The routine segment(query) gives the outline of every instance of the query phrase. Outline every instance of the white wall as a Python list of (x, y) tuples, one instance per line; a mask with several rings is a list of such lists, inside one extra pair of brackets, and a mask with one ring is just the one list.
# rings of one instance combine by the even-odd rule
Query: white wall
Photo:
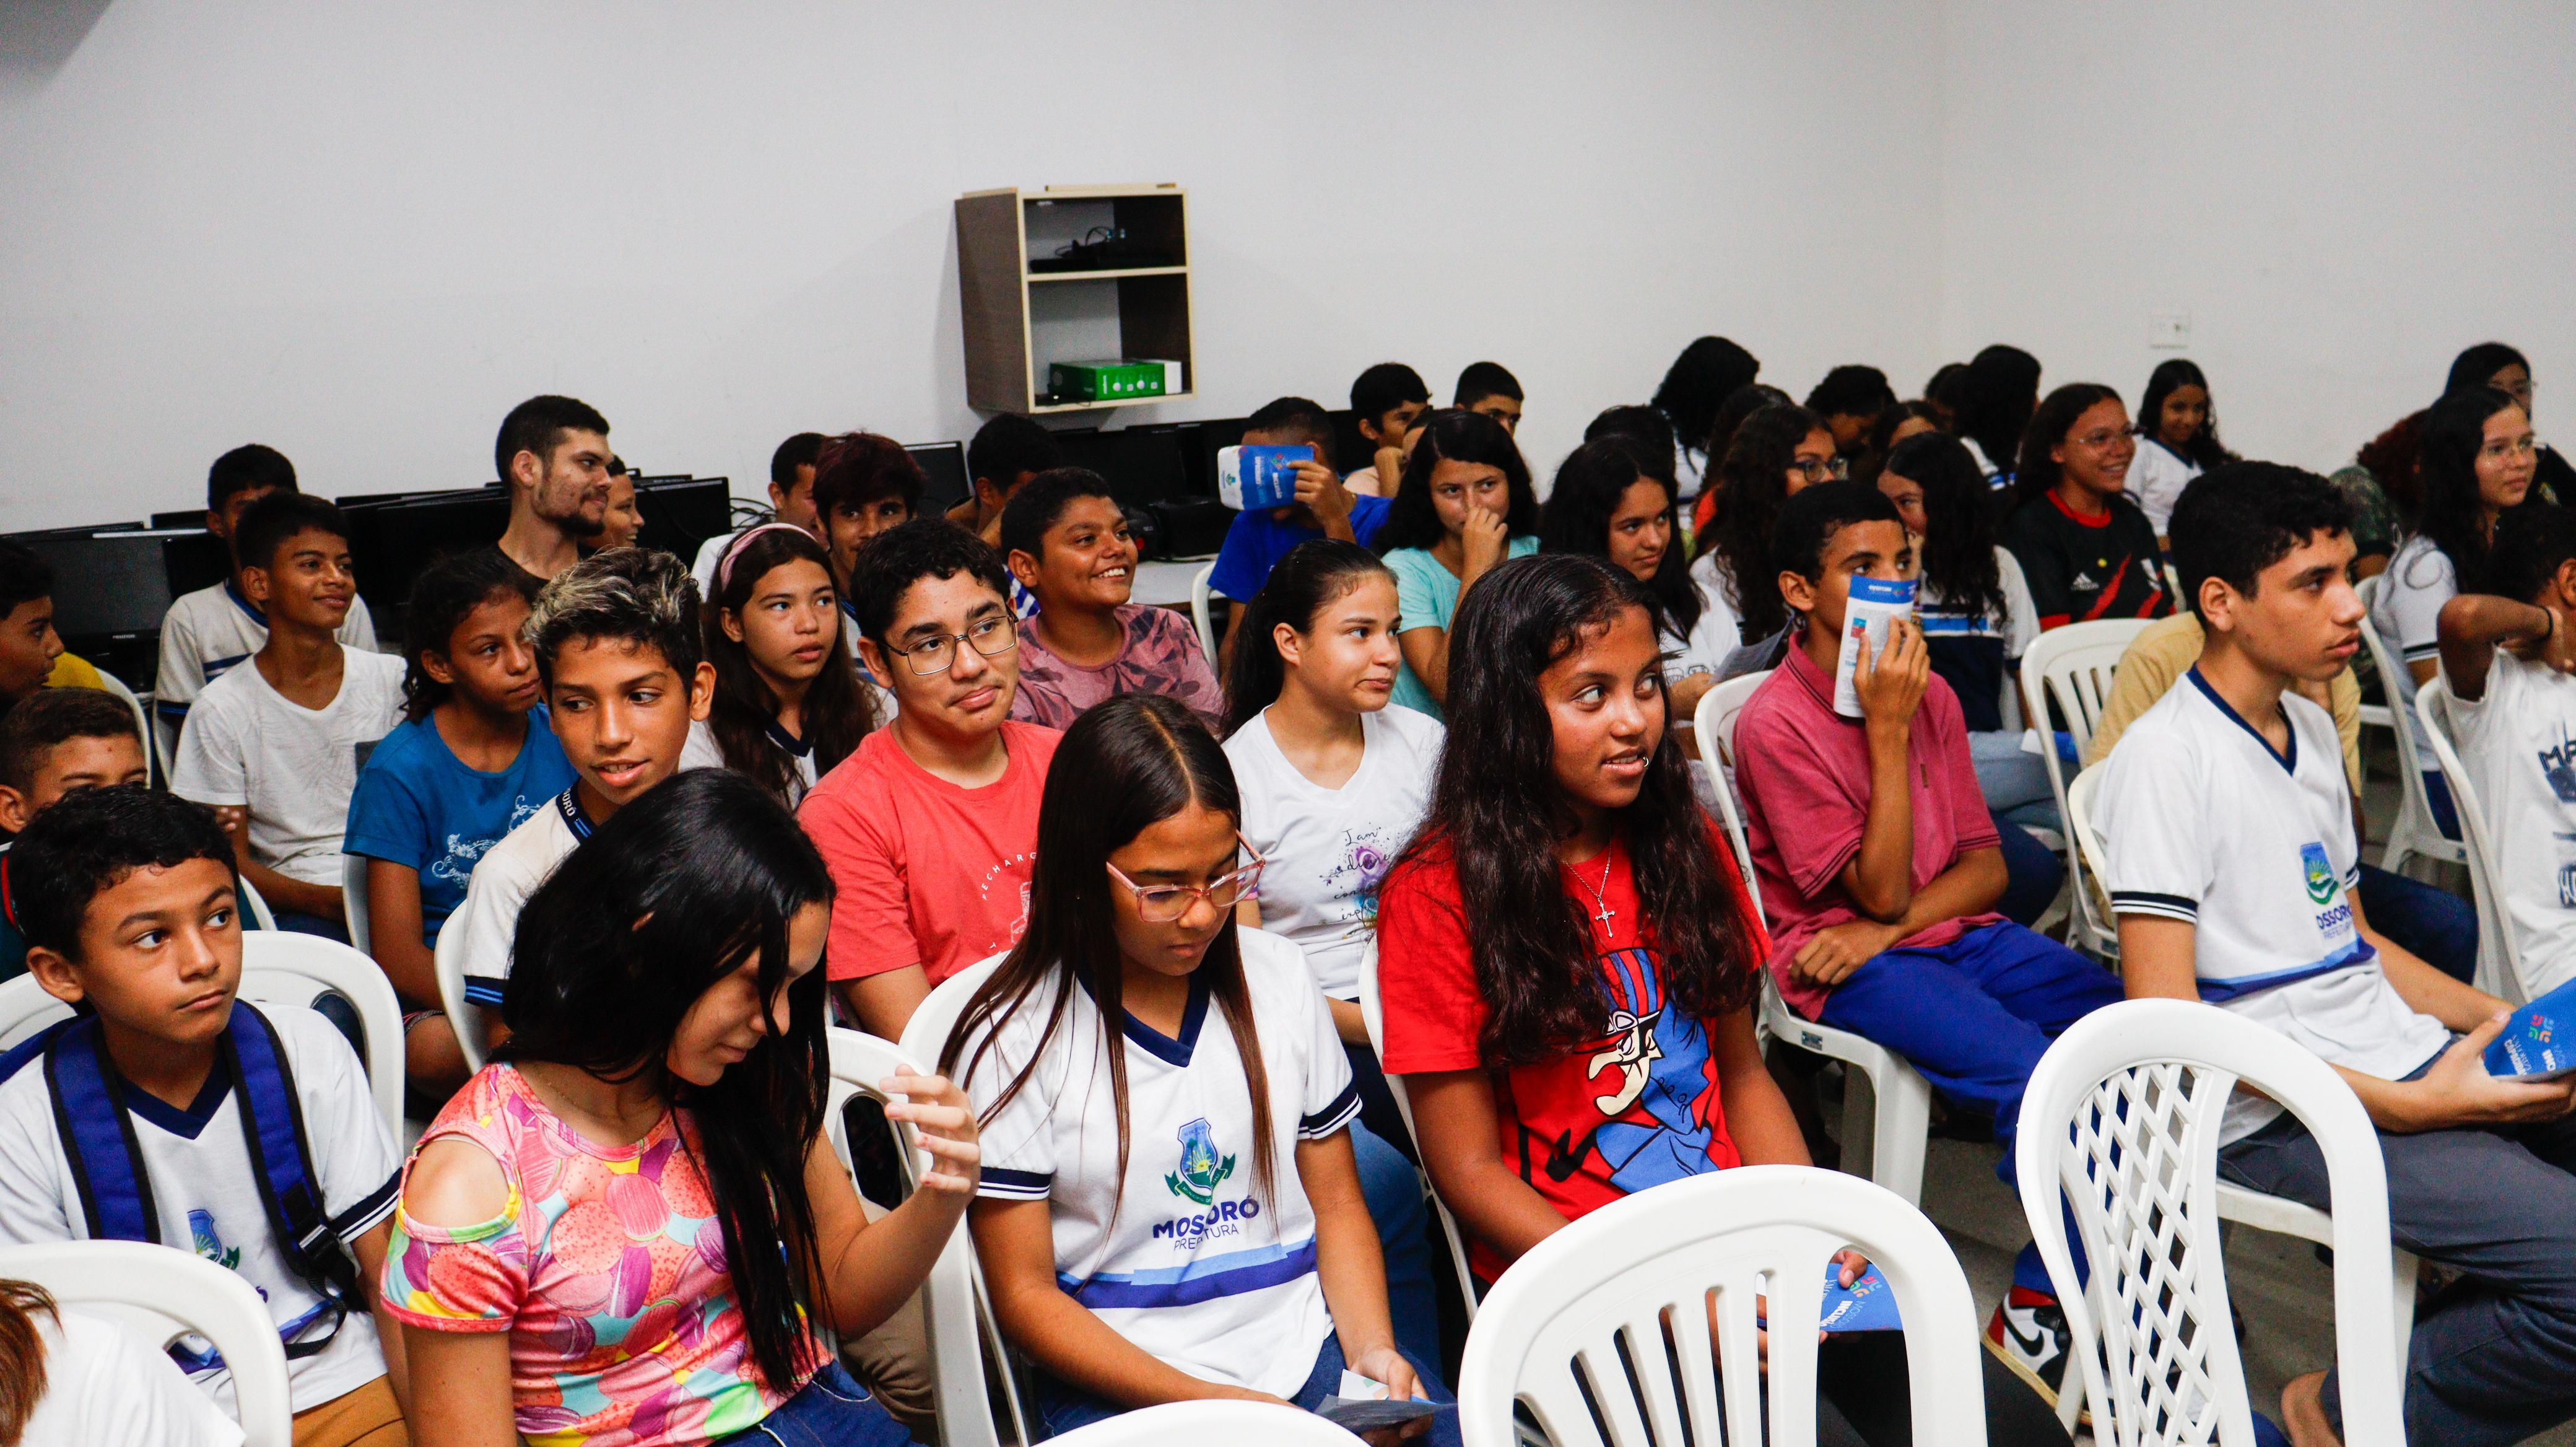
[[(273, 0), (20, 0), (0, 50), (43, 55), (0, 70), (0, 530), (123, 518), (190, 505), (212, 456), (246, 439), (279, 445), (323, 494), (487, 479), (492, 432), (509, 405), (536, 391), (565, 390), (603, 408), (622, 453), (653, 468), (728, 474), (753, 491), (782, 435), (866, 425), (912, 440), (967, 436), (950, 202), (966, 189), (1168, 179), (1191, 188), (1200, 398), (1117, 417), (1235, 416), (1292, 390), (1340, 406), (1358, 369), (1391, 356), (1416, 364), (1441, 396), (1466, 361), (1502, 359), (1531, 390), (1525, 448), (1548, 468), (1600, 406), (1644, 399), (1678, 348), (1707, 330), (1735, 335), (1800, 392), (1830, 363), (1865, 356), (1913, 386), (1937, 359), (1941, 15), (1936, 0), (1813, 12), (1755, 5), (916, 5), (809, 0), (726, 7), (677, 0), (352, 6)], [(70, 45), (27, 19), (44, 10), (95, 23)]]
[(2538, 430), (2576, 441), (2576, 36), (2576, 11), (2557, 0), (2454, 4), (2310, 0), (2252, 5), (2213, 0), (2122, 6), (1981, 0), (1946, 7), (1942, 343), (1952, 357), (2003, 340), (2041, 357), (2048, 385), (2090, 379), (2117, 387), (2133, 408), (2160, 353), (2147, 347), (2151, 312), (2188, 312), (2193, 356), (2210, 376), (2225, 440), (2238, 451), (2325, 469), (2344, 464), (2362, 441), (2437, 396), (2451, 358), (2468, 343), (2499, 337), (2524, 349), (2539, 379)]

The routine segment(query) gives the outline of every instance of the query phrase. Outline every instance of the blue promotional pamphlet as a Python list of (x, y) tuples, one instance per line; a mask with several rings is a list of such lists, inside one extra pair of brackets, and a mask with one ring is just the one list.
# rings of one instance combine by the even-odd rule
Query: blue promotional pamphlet
[(1879, 1269), (1873, 1264), (1847, 1288), (1839, 1284), (1840, 1264), (1827, 1262), (1825, 1288), (1821, 1309), (1819, 1328), (1829, 1333), (1841, 1333), (1900, 1330), (1901, 1324), (1895, 1299)]
[(2550, 1079), (2576, 1070), (2576, 981), (2571, 981), (2518, 1008), (2485, 1052), (2484, 1060), (2489, 1073), (2497, 1078)]
[(1315, 459), (1314, 448), (1304, 445), (1267, 445), (1253, 444), (1220, 449), (1218, 456), (1219, 499), (1225, 506), (1241, 511), (1283, 506), (1295, 501), (1296, 464)]

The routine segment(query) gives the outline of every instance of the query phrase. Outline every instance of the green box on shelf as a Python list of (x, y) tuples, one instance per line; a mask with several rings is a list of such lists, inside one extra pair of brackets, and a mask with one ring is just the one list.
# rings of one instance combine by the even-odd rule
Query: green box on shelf
[(1159, 362), (1139, 362), (1120, 359), (1050, 363), (1049, 372), (1049, 391), (1061, 400), (1107, 402), (1166, 395), (1165, 366)]

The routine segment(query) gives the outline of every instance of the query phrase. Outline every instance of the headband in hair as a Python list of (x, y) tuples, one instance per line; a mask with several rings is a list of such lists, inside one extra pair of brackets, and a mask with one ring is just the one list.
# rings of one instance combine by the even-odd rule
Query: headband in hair
[(812, 534), (807, 530), (794, 524), (772, 521), (755, 526), (737, 535), (721, 556), (715, 575), (716, 583), (715, 591), (719, 596), (729, 587), (730, 575), (736, 560), (751, 540), (769, 531), (780, 530), (794, 532), (811, 540)]

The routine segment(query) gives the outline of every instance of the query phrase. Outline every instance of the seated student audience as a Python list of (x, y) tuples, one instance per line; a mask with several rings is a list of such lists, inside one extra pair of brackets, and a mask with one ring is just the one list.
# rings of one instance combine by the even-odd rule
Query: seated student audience
[(434, 1100), (443, 1100), (469, 1073), (442, 1007), (433, 954), (441, 931), (466, 898), (469, 879), (489, 850), (573, 785), (577, 777), (552, 729), (535, 656), (523, 636), (533, 592), (524, 573), (493, 550), (475, 550), (435, 562), (416, 579), (403, 617), (410, 640), (402, 722), (376, 746), (359, 772), (347, 813), (344, 852), (365, 859), (370, 952), (385, 970), (406, 1008), (406, 1075)]
[(509, 524), (496, 546), (540, 586), (578, 561), (581, 547), (595, 540), (605, 528), (609, 483), (607, 465), (613, 455), (607, 441), (608, 423), (595, 409), (569, 396), (543, 395), (523, 401), (505, 417), (495, 442), (495, 463), (510, 502)]
[(1750, 384), (1729, 395), (1718, 407), (1707, 442), (1708, 471), (1692, 507), (1692, 537), (1704, 537), (1710, 530), (1725, 490), (1723, 471), (1725, 459), (1745, 421), (1754, 414), (1774, 406), (1795, 408), (1794, 399), (1779, 389), (1761, 384)]
[(1446, 630), (1463, 592), (1500, 561), (1536, 552), (1539, 507), (1526, 464), (1509, 434), (1490, 418), (1451, 409), (1432, 417), (1406, 463), (1400, 486), (1374, 544), (1398, 580), (1403, 658), (1392, 700), (1438, 719), (1448, 684)]
[[(0, 719), (0, 831), (14, 839), (42, 812), (75, 790), (149, 783), (146, 757), (131, 708), (122, 700), (99, 689), (44, 689)], [(7, 911), (9, 842), (0, 839), (0, 982), (25, 973), (26, 939)]]
[[(1806, 626), (1738, 717), (1736, 774), (1762, 900), (1775, 929), (1768, 964), (1784, 1001), (1800, 1015), (1858, 1034), (1902, 1055), (1951, 1100), (1993, 1113), (1995, 1136), (2008, 1147), (1998, 1173), (2013, 1182), (2010, 1147), (2027, 1078), (2057, 1032), (2120, 995), (2117, 981), (2084, 957), (2009, 920), (1995, 909), (2010, 880), (1993, 818), (1979, 793), (1959, 700), (1931, 669), (1923, 635), (1912, 617), (1897, 618), (1881, 655), (1861, 644), (1853, 685), (1863, 717), (1847, 718), (1833, 707), (1851, 579), (1900, 579), (1912, 571), (1911, 549), (1893, 503), (1855, 482), (1810, 487), (1784, 506), (1774, 534), (1777, 589)], [(2067, 1331), (2034, 1248), (2023, 1248), (2011, 1293), (1988, 1328), (1992, 1344), (2056, 1391), (2067, 1367)]]
[[(1331, 538), (1370, 546), (1386, 514), (1388, 499), (1352, 493), (1334, 471), (1333, 423), (1321, 405), (1303, 398), (1283, 397), (1264, 405), (1247, 419), (1241, 441), (1244, 446), (1307, 446), (1314, 459), (1297, 467), (1296, 501), (1278, 508), (1242, 510), (1233, 518), (1210, 574), (1210, 592), (1242, 604), (1259, 592), (1276, 563), (1299, 543), (1316, 538)], [(1220, 659), (1230, 659), (1244, 613), (1239, 606), (1228, 618)]]
[[(1593, 558), (1549, 555), (1504, 564), (1460, 609), (1458, 694), (1429, 818), (1386, 882), (1379, 905), (1387, 1070), (1406, 1078), (1428, 1175), (1468, 1240), (1471, 1270), (1486, 1282), (1566, 1222), (1642, 1189), (1741, 1164), (1809, 1164), (1801, 1134), (1762, 1061), (1752, 1022), (1765, 934), (1670, 738), (1651, 594), (1630, 576)], [(1840, 1339), (1820, 1347), (1823, 1441), (1907, 1441), (1902, 1339)], [(1985, 1369), (1993, 1440), (2020, 1444), (2057, 1432), (2045, 1407), (1996, 1363)]]
[[(2518, 529), (2542, 504), (2533, 498), (2537, 445), (2526, 413), (2509, 393), (2481, 385), (2447, 393), (2425, 414), (2415, 478), (2416, 503), (2404, 539), (2384, 573), (2367, 618), (2384, 644), (2401, 656), (2409, 678), (2385, 681), (2394, 692), (2389, 702), (2414, 708), (2413, 694), (2435, 675), (2439, 654), (2438, 621), (2442, 608), (2457, 594), (2490, 592), (2490, 556), (2497, 537)], [(2436, 825), (2448, 839), (2460, 837), (2455, 806), (2436, 760), (2426, 751), (2417, 760)]]
[(1400, 656), (1395, 578), (1380, 559), (1352, 542), (1318, 539), (1293, 549), (1248, 606), (1247, 640), (1228, 673), (1225, 751), (1239, 785), (1244, 842), (1266, 864), (1265, 891), (1237, 906), (1240, 922), (1270, 930), (1298, 945), (1319, 985), (1361, 1095), (1362, 1119), (1351, 1130), (1362, 1184), (1384, 1248), (1397, 1342), (1411, 1357), (1436, 1364), (1442, 1357), (1424, 1233), (1427, 1222), (1407, 1128), (1378, 1067), (1358, 1002), (1360, 969), (1375, 933), (1377, 895), (1388, 866), (1410, 840), (1426, 805), (1443, 735), (1436, 720), (1389, 702)]
[(827, 973), (852, 1018), (881, 1039), (897, 1039), (933, 984), (1012, 945), (1026, 924), (1040, 800), (1058, 732), (1012, 719), (1021, 638), (1009, 613), (1001, 558), (979, 540), (943, 522), (924, 520), (895, 528), (858, 551), (850, 586), (864, 665), (893, 689), (899, 708), (806, 796), (797, 816), (831, 870), (836, 890)]
[(1833, 436), (1838, 455), (1853, 462), (1866, 450), (1874, 424), (1883, 412), (1897, 405), (1897, 398), (1883, 371), (1866, 365), (1843, 365), (1832, 368), (1809, 393), (1803, 405), (1821, 420)]
[[(2532, 999), (2576, 977), (2576, 903), (2562, 884), (2576, 859), (2576, 678), (2576, 539), (2576, 515), (2563, 508), (2540, 508), (2497, 537), (2489, 562), (2490, 595), (2461, 594), (2443, 606), (2439, 621), (2443, 690), (2451, 734), (2482, 815), (2501, 896), (2494, 904), (2519, 953), (2520, 987)], [(2385, 933), (2389, 924), (2368, 892), (2365, 873), (2364, 905)]]
[[(829, 550), (833, 579), (842, 589), (842, 608), (848, 609), (847, 587), (857, 550), (875, 537), (913, 519), (920, 511), (927, 480), (919, 463), (894, 439), (875, 433), (853, 432), (826, 439), (817, 460), (810, 496), (822, 539)], [(856, 630), (852, 628), (843, 639), (855, 653)], [(713, 597), (712, 588), (702, 588), (702, 596)]]
[[(2546, 1431), (2576, 1407), (2576, 1311), (2563, 1284), (2576, 1257), (2576, 1082), (2494, 1079), (2480, 1059), (2507, 1019), (2506, 1004), (2434, 969), (2380, 935), (2352, 892), (2359, 850), (2329, 717), (2289, 685), (2330, 680), (2358, 649), (2362, 605), (2347, 581), (2349, 508), (2322, 477), (2273, 464), (2240, 464), (2188, 486), (2172, 519), (2177, 569), (2207, 632), (2191, 675), (2130, 726), (2111, 758), (2096, 801), (2127, 994), (2210, 1002), (2278, 1031), (2337, 1069), (2377, 1126), (2393, 1232), (2408, 1251), (2461, 1272), (2464, 1283), (2417, 1302), (2403, 1392), (2405, 1437), (2417, 1443), (2506, 1444)], [(2223, 1180), (2320, 1209), (2331, 1208), (2321, 1148), (2298, 1120), (2261, 1096), (2241, 1091), (2226, 1109), (2218, 1160)], [(2318, 1371), (2291, 1380), (2281, 1404), (2293, 1441), (2322, 1444), (2343, 1431), (2337, 1379)]]
[(770, 793), (729, 771), (700, 770), (672, 779), (611, 819), (526, 901), (504, 1011), (511, 1040), (428, 1127), (404, 1179), (382, 1290), (416, 1363), (424, 1443), (539, 1441), (694, 1444), (748, 1440), (895, 1447), (910, 1436), (822, 1347), (816, 1326), (852, 1339), (886, 1321), (923, 1282), (978, 1184), (977, 1124), (961, 1093), (940, 1078), (900, 1073), (883, 1080), (889, 1119), (915, 1125), (927, 1164), (908, 1199), (871, 1223), (825, 1136), (826, 1002), (821, 968), (833, 883), (811, 845)]
[(1099, 475), (1082, 468), (1059, 468), (1040, 475), (1014, 496), (1001, 521), (1002, 552), (1017, 583), (1039, 601), (1038, 611), (1020, 623), (1019, 677), (1010, 717), (1058, 730), (1088, 709), (1120, 693), (1153, 692), (1177, 697), (1213, 728), (1223, 718), (1223, 692), (1193, 626), (1180, 612), (1129, 602), (1139, 555), (1123, 510)]
[(2000, 488), (2009, 484), (2040, 397), (2042, 366), (2032, 354), (2015, 347), (1999, 344), (1985, 347), (1972, 358), (1958, 378), (1955, 431), (1974, 456), (1987, 477)]
[(1063, 465), (1060, 449), (1044, 428), (1028, 418), (1004, 412), (986, 421), (967, 445), (967, 468), (971, 481), (971, 494), (946, 512), (947, 520), (981, 538), (988, 546), (1000, 546), (1000, 520), (1010, 498), (1037, 474)]
[(1453, 406), (1492, 417), (1515, 435), (1523, 414), (1524, 393), (1516, 378), (1497, 362), (1473, 362), (1460, 373), (1453, 395)]
[(1652, 460), (1628, 437), (1614, 435), (1582, 444), (1561, 463), (1539, 521), (1540, 552), (1579, 554), (1603, 558), (1643, 584), (1655, 598), (1658, 639), (1664, 652), (1668, 703), (1678, 727), (1686, 727), (1700, 700), (1718, 680), (1717, 667), (1740, 645), (1733, 633), (1731, 612), (1712, 605), (1703, 584), (1693, 577), (1678, 535), (1677, 502), (1670, 480), (1654, 475)]
[[(295, 1447), (400, 1447), (409, 1400), (402, 1345), (371, 1282), (386, 1259), (399, 1153), (355, 1055), (331, 1022), (309, 1009), (237, 1001), (243, 958), (232, 841), (208, 811), (172, 794), (122, 786), (76, 792), (37, 817), (10, 852), (12, 908), (28, 942), (27, 967), (46, 993), (81, 1010), (0, 1061), (0, 1245), (114, 1239), (162, 1242), (218, 1262), (257, 1289), (286, 1348)], [(220, 1405), (230, 1406), (231, 1387), (218, 1359), (183, 1352), (176, 1358)], [(298, 1162), (269, 1159), (272, 1109), (290, 1115)], [(275, 1182), (301, 1174), (305, 1187), (282, 1197)], [(122, 1136), (123, 1152), (91, 1148)], [(67, 1150), (65, 1133), (82, 1143), (77, 1161)]]
[(2195, 477), (2234, 458), (2218, 440), (2214, 409), (2206, 378), (2197, 365), (2184, 358), (2171, 358), (2159, 364), (2152, 372), (2140, 402), (2135, 427), (2140, 440), (2126, 480), (2125, 491), (2139, 504), (2160, 539), (2167, 536), (2170, 514), (2184, 487)]
[(2123, 487), (2137, 444), (2118, 393), (2096, 383), (2074, 383), (2055, 389), (2033, 414), (2014, 474), (2001, 539), (2020, 565), (2043, 631), (2076, 621), (2168, 617), (2175, 605), (2164, 572), (2158, 534)]
[(1730, 339), (1717, 336), (1701, 336), (1686, 346), (1669, 367), (1648, 404), (1667, 418), (1678, 444), (1677, 483), (1684, 497), (1701, 493), (1703, 474), (1723, 456), (1723, 442), (1714, 442), (1716, 417), (1722, 404), (1744, 387), (1754, 384), (1761, 368), (1757, 357)]
[(1756, 410), (1735, 430), (1703, 495), (1715, 498), (1712, 516), (1698, 531), (1690, 575), (1708, 605), (1712, 635), (1723, 641), (1731, 628), (1740, 645), (1767, 644), (1781, 636), (1791, 623), (1773, 579), (1771, 536), (1784, 502), (1812, 484), (1845, 476), (1848, 469), (1835, 452), (1832, 435), (1810, 411), (1785, 401)]
[(1156, 1403), (1208, 1397), (1280, 1401), (1311, 1409), (1338, 1392), (1345, 1368), (1384, 1385), (1392, 1397), (1440, 1400), (1432, 1440), (1458, 1442), (1437, 1361), (1408, 1358), (1393, 1332), (1379, 1240), (1362, 1192), (1348, 1128), (1361, 1107), (1332, 1017), (1296, 944), (1237, 924), (1234, 906), (1254, 896), (1266, 863), (1244, 846), (1235, 777), (1215, 739), (1174, 699), (1131, 694), (1086, 713), (1065, 736), (1045, 791), (1027, 931), (974, 994), (941, 1051), (941, 1068), (965, 1082), (985, 1131), (987, 1164), (970, 1222), (1003, 1336), (1041, 1369), (1035, 1392), (1050, 1435)]
[[(2535, 387), (2529, 363), (2520, 351), (2502, 342), (2484, 342), (2463, 350), (2454, 361), (2445, 384), (2446, 393), (2482, 383), (2512, 397), (2528, 419), (2532, 419)], [(2545, 499), (2576, 507), (2576, 465), (2571, 465), (2558, 450), (2545, 444), (2536, 448), (2534, 485)]]
[(520, 633), (535, 659), (551, 730), (575, 779), (487, 849), (473, 868), (462, 900), (444, 928), (459, 934), (465, 999), (488, 1012), (499, 1006), (513, 962), (513, 938), (523, 905), (560, 862), (610, 817), (680, 769), (691, 726), (710, 712), (716, 671), (703, 661), (697, 592), (678, 559), (660, 551), (629, 548), (590, 555), (541, 591)]
[(715, 691), (708, 718), (692, 724), (680, 767), (729, 767), (754, 779), (792, 809), (821, 776), (846, 759), (878, 721), (875, 706), (841, 637), (847, 625), (826, 549), (802, 526), (772, 522), (738, 533), (718, 562), (716, 591), (700, 609), (705, 658), (715, 671)]
[[(783, 441), (772, 454), (768, 487), (772, 521), (792, 525), (829, 542), (817, 492), (821, 454), (828, 440), (820, 433), (800, 432)], [(690, 570), (702, 600), (712, 600), (717, 590), (717, 564), (724, 553), (741, 534), (731, 533), (709, 538), (702, 543)]]
[(405, 663), (397, 657), (344, 647), (337, 636), (356, 597), (346, 520), (336, 507), (320, 498), (280, 491), (246, 510), (235, 533), (246, 594), (268, 617), (268, 637), (253, 656), (208, 684), (187, 716), (170, 782), (173, 793), (213, 808), (235, 841), (242, 874), (270, 906), (280, 928), (347, 941), (343, 898), (343, 837), (361, 755), (401, 722)]
[(1430, 391), (1417, 372), (1402, 363), (1386, 362), (1367, 367), (1352, 383), (1350, 401), (1358, 432), (1372, 449), (1372, 464), (1350, 474), (1343, 482), (1350, 491), (1358, 495), (1393, 497), (1395, 490), (1393, 482), (1402, 472), (1404, 435), (1430, 407)]
[(608, 463), (609, 487), (601, 531), (591, 542), (590, 552), (634, 545), (645, 521), (638, 498), (635, 475), (621, 458), (612, 457)]
[(42, 1287), (24, 1280), (0, 1280), (0, 1442), (12, 1447), (85, 1447), (89, 1444), (149, 1444), (153, 1447), (241, 1447), (244, 1431), (189, 1383), (171, 1358), (110, 1318), (59, 1306)]
[[(257, 652), (267, 642), (266, 614), (252, 602), (242, 581), (242, 560), (234, 543), (243, 512), (270, 493), (299, 491), (292, 463), (274, 449), (252, 443), (226, 452), (208, 471), (206, 530), (226, 547), (230, 571), (223, 581), (177, 597), (165, 614), (160, 635), (153, 704), (166, 748), (174, 750), (187, 712), (206, 684)], [(378, 641), (365, 600), (354, 596), (337, 636), (346, 647), (372, 653)]]

